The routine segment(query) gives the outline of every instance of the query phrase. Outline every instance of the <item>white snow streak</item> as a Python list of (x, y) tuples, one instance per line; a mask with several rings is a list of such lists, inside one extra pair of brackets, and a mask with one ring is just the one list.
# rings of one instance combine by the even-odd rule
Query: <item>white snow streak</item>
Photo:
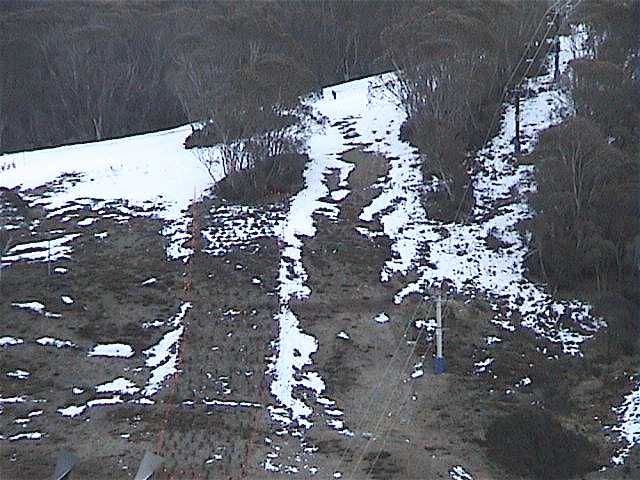
[(640, 444), (640, 382), (635, 387), (624, 399), (620, 406), (614, 407), (613, 411), (617, 414), (620, 424), (613, 426), (611, 430), (618, 433), (619, 439), (625, 442), (625, 446), (618, 450), (611, 460), (615, 464), (623, 464), (626, 458), (629, 454), (632, 448)]
[(53, 238), (49, 240), (19, 244), (9, 249), (6, 255), (1, 258), (1, 264), (7, 264), (14, 263), (20, 261), (54, 261), (68, 257), (72, 251), (72, 247), (67, 244), (81, 235), (79, 234), (70, 234), (60, 237)]
[(151, 368), (150, 376), (142, 392), (143, 395), (148, 397), (156, 393), (161, 389), (164, 382), (168, 377), (178, 372), (178, 364), (180, 343), (185, 327), (183, 321), (186, 314), (192, 306), (190, 302), (186, 302), (181, 305), (178, 313), (167, 322), (173, 329), (165, 334), (158, 343), (143, 352), (147, 358), (145, 366)]

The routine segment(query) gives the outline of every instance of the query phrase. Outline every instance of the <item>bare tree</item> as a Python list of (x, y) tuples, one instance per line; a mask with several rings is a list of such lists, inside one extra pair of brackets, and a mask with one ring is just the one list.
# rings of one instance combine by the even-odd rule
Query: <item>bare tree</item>
[[(632, 241), (637, 224), (632, 215), (634, 209), (633, 194), (637, 187), (632, 162), (619, 150), (610, 144), (596, 124), (589, 119), (577, 117), (544, 133), (535, 152), (537, 192), (532, 196), (532, 204), (538, 214), (532, 229), (538, 243), (538, 254), (552, 283), (563, 286), (590, 274), (596, 279), (598, 288), (602, 287), (604, 276), (612, 270), (620, 280), (627, 252), (627, 246)], [(615, 212), (611, 210), (612, 204), (616, 206)]]

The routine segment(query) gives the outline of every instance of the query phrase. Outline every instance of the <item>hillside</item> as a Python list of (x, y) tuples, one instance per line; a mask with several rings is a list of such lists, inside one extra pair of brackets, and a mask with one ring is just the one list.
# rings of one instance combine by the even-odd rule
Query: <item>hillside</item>
[[(231, 203), (212, 194), (213, 182), (197, 151), (183, 148), (191, 126), (120, 139), (0, 156), (0, 186), (16, 189), (29, 208), (28, 212), (9, 202), (1, 206), (4, 248), (0, 281), (0, 348), (3, 360), (0, 381), (0, 470), (5, 478), (36, 478), (51, 475), (59, 450), (73, 450), (78, 457), (77, 478), (132, 478), (146, 449), (165, 457), (160, 478), (317, 478), (390, 479), (394, 478), (513, 479), (489, 459), (484, 432), (493, 419), (514, 406), (568, 401), (562, 420), (598, 445), (597, 470), (584, 476), (592, 480), (632, 478), (638, 474), (640, 431), (640, 389), (633, 375), (616, 371), (610, 385), (597, 385), (588, 371), (589, 345), (607, 326), (584, 299), (555, 297), (550, 287), (528, 278), (525, 261), (529, 253), (521, 223), (532, 216), (526, 195), (535, 189), (533, 168), (514, 153), (514, 106), (504, 102), (497, 131), (476, 154), (472, 186), (475, 207), (463, 221), (435, 221), (422, 200), (432, 185), (423, 181), (421, 153), (400, 137), (406, 115), (393, 94), (394, 74), (385, 74), (328, 87), (305, 101), (325, 121), (308, 127), (303, 188), (292, 197), (249, 205)], [(566, 92), (559, 88), (551, 69), (529, 79), (521, 106), (522, 156), (532, 151), (544, 129), (561, 122), (568, 113)], [(445, 295), (445, 374), (433, 375), (435, 292)], [(561, 37), (560, 69), (585, 52), (583, 31)], [(564, 392), (552, 388), (561, 382), (548, 372), (573, 380)], [(213, 176), (219, 181), (225, 173), (220, 163)]]

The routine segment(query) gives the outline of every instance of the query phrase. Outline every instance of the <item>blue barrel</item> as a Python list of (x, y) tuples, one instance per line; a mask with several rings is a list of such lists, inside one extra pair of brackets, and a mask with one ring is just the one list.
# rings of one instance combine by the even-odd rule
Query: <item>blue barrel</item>
[(434, 373), (437, 375), (444, 373), (446, 369), (446, 366), (445, 361), (443, 357), (434, 357), (433, 365), (434, 367)]

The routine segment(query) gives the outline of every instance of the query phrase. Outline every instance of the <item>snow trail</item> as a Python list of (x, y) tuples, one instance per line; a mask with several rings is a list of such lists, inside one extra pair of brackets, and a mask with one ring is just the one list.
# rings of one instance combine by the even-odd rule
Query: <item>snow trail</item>
[[(517, 312), (521, 316), (520, 324), (559, 346), (567, 354), (580, 356), (580, 345), (606, 324), (590, 315), (591, 307), (579, 301), (556, 301), (546, 290), (546, 286), (532, 283), (526, 276), (525, 261), (528, 249), (517, 228), (518, 224), (532, 215), (524, 195), (533, 188), (532, 167), (516, 165), (513, 148), (515, 108), (508, 105), (501, 118), (498, 133), (477, 155), (476, 164), (483, 166), (473, 179), (473, 193), (476, 203), (470, 223), (447, 223), (430, 220), (420, 201), (426, 187), (422, 179), (421, 160), (416, 150), (400, 140), (400, 127), (406, 116), (398, 105), (394, 112), (388, 112), (386, 125), (374, 127), (387, 132), (386, 141), (372, 146), (368, 150), (384, 154), (391, 159), (391, 168), (388, 178), (381, 179), (383, 190), (363, 211), (360, 217), (363, 222), (378, 218), (384, 227), (384, 232), (393, 242), (393, 257), (388, 260), (381, 272), (381, 281), (388, 281), (392, 275), (404, 275), (410, 270), (417, 271), (418, 279), (409, 283), (396, 294), (395, 301), (399, 303), (410, 294), (421, 294), (446, 280), (455, 292), (472, 298), (482, 296), (490, 297), (496, 314), (494, 322), (508, 330), (514, 330), (513, 314)], [(522, 153), (531, 152), (541, 131), (562, 121), (569, 109), (569, 98), (553, 84), (553, 72), (529, 80), (526, 86), (534, 93), (521, 102)], [(584, 34), (581, 30), (561, 39), (560, 67), (564, 72), (573, 56), (581, 54)], [(384, 83), (393, 81), (393, 75), (380, 77), (379, 88), (371, 93), (382, 103), (385, 96)], [(489, 236), (494, 236), (509, 246), (501, 249), (491, 249), (487, 243)], [(387, 99), (388, 108), (394, 105)]]
[[(284, 425), (295, 423), (305, 428), (313, 426), (308, 418), (313, 412), (312, 407), (295, 395), (296, 389), (308, 389), (318, 398), (326, 387), (319, 374), (311, 369), (313, 354), (317, 351), (318, 343), (314, 337), (304, 332), (297, 317), (290, 307), (290, 300), (308, 298), (311, 292), (306, 284), (307, 274), (302, 260), (303, 238), (315, 236), (314, 214), (323, 214), (334, 220), (339, 212), (338, 205), (321, 200), (332, 195), (326, 184), (327, 177), (334, 172), (338, 173), (341, 199), (347, 196), (348, 176), (354, 166), (339, 159), (340, 154), (346, 147), (338, 126), (316, 126), (307, 142), (310, 160), (304, 172), (304, 187), (292, 200), (285, 218), (275, 228), (277, 237), (281, 244), (281, 255), (278, 282), (279, 312), (274, 318), (278, 324), (278, 337), (273, 344), (275, 352), (268, 369), (272, 377), (271, 392), (279, 404), (269, 408), (273, 419)], [(349, 112), (350, 106), (363, 100), (360, 95), (341, 105), (334, 101), (320, 100), (311, 103), (316, 112), (328, 118), (330, 124), (343, 119)]]

